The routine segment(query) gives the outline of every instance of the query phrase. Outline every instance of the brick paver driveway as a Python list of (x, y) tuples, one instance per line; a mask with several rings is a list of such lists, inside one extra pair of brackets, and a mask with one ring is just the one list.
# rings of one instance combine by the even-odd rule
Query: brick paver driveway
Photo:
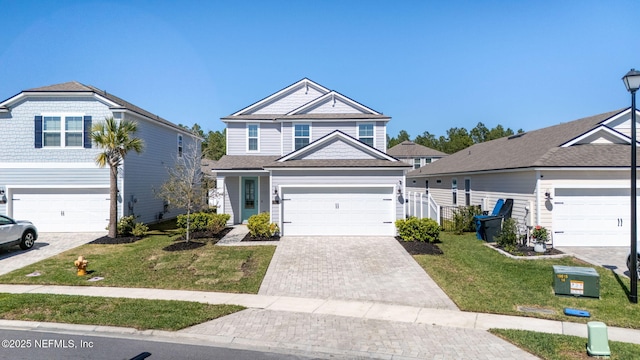
[(434, 308), (457, 309), (455, 305), (393, 237), (287, 237), (281, 238), (262, 285), (258, 294), (268, 295), (331, 299), (341, 299), (376, 302)]
[(630, 245), (629, 247), (557, 247), (557, 249), (574, 256), (584, 261), (586, 261), (592, 264), (604, 267), (624, 276), (629, 277), (629, 272), (626, 265), (626, 259), (630, 249)]
[(7, 273), (53, 256), (73, 248), (87, 243), (105, 235), (106, 232), (102, 233), (40, 233), (32, 249), (26, 251), (22, 250), (18, 247), (0, 250), (0, 275)]

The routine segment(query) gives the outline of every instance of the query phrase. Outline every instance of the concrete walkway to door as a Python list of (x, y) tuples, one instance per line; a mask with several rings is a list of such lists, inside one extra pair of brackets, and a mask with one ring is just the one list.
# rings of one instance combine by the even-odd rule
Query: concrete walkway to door
[(431, 308), (457, 310), (456, 306), (393, 237), (291, 237), (283, 236), (280, 241), (259, 291), (259, 295), (288, 296), (310, 298), (367, 301)]

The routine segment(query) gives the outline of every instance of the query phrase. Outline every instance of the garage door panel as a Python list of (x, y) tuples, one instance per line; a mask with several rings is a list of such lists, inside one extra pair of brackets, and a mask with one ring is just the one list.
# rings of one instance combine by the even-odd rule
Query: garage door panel
[(18, 219), (31, 220), (40, 232), (85, 232), (104, 231), (108, 223), (109, 205), (108, 189), (20, 189), (13, 192), (13, 216)]
[(393, 235), (395, 231), (393, 223), (395, 216), (392, 198), (393, 188), (299, 188), (285, 189), (283, 197), (283, 235)]
[(556, 189), (553, 210), (553, 230), (554, 242), (556, 246), (628, 246), (630, 225), (629, 219), (630, 213), (629, 195), (630, 197), (630, 189), (616, 189), (597, 188), (589, 189), (573, 188), (571, 189)]

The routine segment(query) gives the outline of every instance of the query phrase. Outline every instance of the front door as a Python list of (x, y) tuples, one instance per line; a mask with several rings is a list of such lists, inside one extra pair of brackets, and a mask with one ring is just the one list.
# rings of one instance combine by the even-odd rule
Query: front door
[(253, 215), (258, 214), (259, 211), (258, 206), (259, 202), (258, 193), (258, 177), (241, 177), (241, 219), (243, 223), (247, 222), (248, 218)]

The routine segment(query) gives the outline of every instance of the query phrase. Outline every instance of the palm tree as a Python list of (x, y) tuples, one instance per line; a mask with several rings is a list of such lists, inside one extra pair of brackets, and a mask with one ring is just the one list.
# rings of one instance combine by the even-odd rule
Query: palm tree
[(91, 140), (100, 148), (105, 150), (96, 156), (96, 164), (101, 168), (107, 165), (110, 167), (110, 209), (108, 231), (108, 236), (114, 239), (117, 235), (117, 179), (118, 169), (127, 153), (132, 150), (138, 153), (142, 151), (144, 145), (142, 140), (132, 136), (137, 130), (137, 123), (127, 120), (116, 121), (113, 117), (105, 118), (105, 122), (97, 123), (92, 127)]

